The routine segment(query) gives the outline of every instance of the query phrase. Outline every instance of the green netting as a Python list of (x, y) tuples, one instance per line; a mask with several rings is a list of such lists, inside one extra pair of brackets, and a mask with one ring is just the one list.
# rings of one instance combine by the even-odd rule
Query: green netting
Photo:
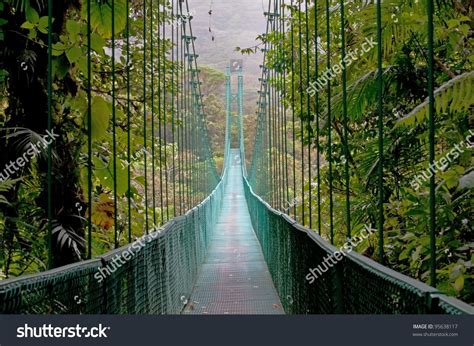
[(322, 263), (325, 257), (339, 250), (329, 244), (313, 231), (298, 224), (287, 216), (275, 210), (253, 192), (246, 177), (244, 180), (245, 192), (253, 226), (259, 240), (272, 277), (285, 311), (289, 314), (323, 313), (366, 314), (474, 314), (474, 308), (456, 299), (445, 296), (434, 288), (396, 272), (356, 253), (350, 253), (311, 284), (305, 279), (310, 269)]
[[(223, 184), (222, 179), (213, 193), (197, 206), (182, 216), (175, 218), (157, 231), (133, 243), (109, 253), (100, 258), (83, 262), (34, 275), (0, 281), (0, 313), (45, 314), (179, 314), (189, 298), (198, 270), (204, 258), (213, 229), (213, 224), (217, 217), (223, 194)], [(99, 271), (108, 268), (110, 273), (102, 281), (97, 279)], [(125, 261), (125, 252), (134, 252), (133, 258)], [(124, 263), (117, 266), (113, 264), (120, 257)], [(145, 245), (141, 248), (140, 241)]]

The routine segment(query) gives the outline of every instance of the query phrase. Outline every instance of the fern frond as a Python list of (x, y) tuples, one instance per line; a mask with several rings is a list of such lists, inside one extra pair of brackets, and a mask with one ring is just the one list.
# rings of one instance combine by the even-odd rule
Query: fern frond
[[(453, 78), (436, 89), (434, 93), (435, 97), (435, 108), (437, 113), (449, 112), (453, 113), (467, 111), (474, 103), (474, 96), (472, 92), (472, 86), (474, 82), (474, 71), (470, 71)], [(429, 101), (427, 97), (423, 102), (414, 108), (410, 113), (398, 120), (396, 126), (404, 125), (411, 126), (424, 121), (428, 118), (428, 113)]]
[[(377, 96), (377, 70), (371, 70), (352, 82), (347, 86), (347, 97), (348, 115), (352, 121), (357, 121), (366, 114), (366, 111), (369, 106), (376, 104)], [(340, 119), (342, 112), (342, 91), (332, 98), (333, 103), (332, 114), (335, 119)], [(392, 66), (387, 66), (382, 72), (382, 76), (384, 85), (388, 85), (389, 81), (390, 73), (392, 70)]]

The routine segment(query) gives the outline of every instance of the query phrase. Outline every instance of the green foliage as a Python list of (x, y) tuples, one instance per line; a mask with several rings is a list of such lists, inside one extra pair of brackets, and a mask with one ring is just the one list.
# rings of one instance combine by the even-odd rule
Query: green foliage
[[(110, 23), (112, 23), (112, 7), (108, 1), (94, 0), (91, 3), (91, 22), (92, 30), (96, 31), (101, 36), (105, 38), (110, 38), (112, 35), (112, 27)], [(114, 30), (116, 35), (120, 34), (125, 29), (126, 23), (126, 19), (128, 15), (126, 12), (126, 0), (114, 0), (115, 12)], [(87, 20), (87, 4), (83, 5), (81, 14), (83, 20)]]
[[(101, 140), (104, 136), (108, 134), (107, 130), (109, 126), (109, 122), (111, 117), (111, 105), (105, 101), (101, 96), (95, 96), (92, 101), (91, 130), (92, 139), (95, 141)], [(87, 121), (86, 117), (87, 113), (84, 113), (85, 116), (84, 123), (87, 127)]]
[[(143, 33), (143, 19), (131, 14), (140, 12), (142, 3), (130, 3), (130, 86), (130, 149), (132, 156), (130, 167), (132, 185), (128, 187), (127, 138), (127, 116), (126, 89), (117, 89), (115, 106), (117, 145), (116, 169), (114, 173), (112, 130), (112, 61), (111, 57), (112, 13), (109, 1), (92, 0), (91, 5), (91, 45), (92, 101), (91, 105), (92, 171), (92, 190), (93, 256), (114, 248), (114, 230), (119, 234), (119, 243), (126, 242), (127, 196), (132, 198), (132, 237), (139, 237), (145, 232), (144, 212), (145, 208), (144, 188), (146, 181), (150, 188), (153, 177), (150, 155), (147, 164), (148, 175), (144, 176), (144, 155), (140, 155), (144, 146), (144, 120), (151, 126), (151, 114), (166, 113), (167, 123), (171, 122), (171, 106), (158, 108), (155, 94), (153, 103), (150, 91), (143, 100), (143, 49), (136, 41), (151, 40), (151, 32)], [(88, 121), (87, 1), (79, 1), (80, 7), (69, 3), (61, 5), (64, 11), (61, 18), (52, 18), (64, 24), (53, 36), (53, 126), (59, 133), (58, 145), (53, 150), (55, 167), (61, 165), (65, 171), (53, 172), (54, 186), (70, 186), (71, 190), (54, 199), (55, 217), (53, 231), (59, 255), (73, 261), (84, 258), (86, 203), (88, 199), (87, 145)], [(47, 233), (45, 197), (46, 185), (45, 168), (42, 155), (39, 161), (34, 161), (23, 173), (23, 179), (1, 184), (0, 192), (0, 219), (4, 225), (0, 231), (8, 241), (0, 243), (6, 256), (0, 259), (0, 264), (4, 269), (2, 275), (13, 276), (45, 269), (47, 254), (45, 238)], [(35, 1), (14, 1), (15, 10), (7, 13), (20, 23), (12, 35), (18, 35), (22, 40), (9, 40), (10, 44), (19, 42), (36, 49), (24, 50), (31, 56), (28, 60), (28, 71), (46, 60), (47, 13), (42, 0)], [(125, 0), (115, 1), (115, 36), (117, 43), (117, 58), (115, 62), (116, 85), (124, 86), (126, 82), (124, 48), (125, 29), (127, 17)], [(148, 156), (153, 146), (156, 154), (156, 164), (169, 165), (174, 151), (186, 150), (169, 141), (165, 147), (163, 140), (147, 135)], [(171, 46), (170, 40), (154, 37), (155, 72), (157, 68), (159, 54), (167, 57), (160, 60), (160, 68), (166, 67), (167, 71), (182, 68), (168, 59)], [(9, 141), (21, 139), (24, 148), (31, 143), (30, 134), (17, 129)], [(166, 220), (167, 216), (159, 214), (173, 212), (171, 197), (161, 210), (155, 209), (159, 219)], [(0, 114), (12, 104), (19, 103), (12, 92), (0, 106)], [(114, 178), (116, 182), (117, 206), (119, 224), (114, 224)], [(9, 217), (11, 223), (5, 226), (7, 206), (17, 211), (18, 217)], [(7, 70), (0, 69), (0, 86), (8, 75)], [(43, 118), (38, 123), (46, 125), (46, 113), (34, 114)], [(19, 125), (28, 118), (16, 117), (13, 121)], [(151, 91), (151, 78), (147, 78), (145, 88)], [(151, 113), (143, 118), (144, 104)], [(162, 20), (170, 14), (161, 8)], [(147, 70), (150, 68), (150, 50), (147, 54)], [(0, 18), (0, 29), (9, 22)], [(160, 179), (157, 173), (155, 184), (160, 187)], [(44, 89), (47, 74), (41, 76)], [(185, 184), (191, 184), (192, 177), (188, 176)], [(158, 6), (155, 6), (153, 16), (157, 16)], [(167, 91), (171, 91), (171, 81), (166, 86)], [(149, 198), (149, 215), (153, 212)], [(170, 183), (167, 195), (172, 196)], [(183, 121), (175, 126), (185, 127)], [(213, 78), (218, 78), (212, 70)]]
[[(305, 203), (296, 205), (299, 222), (304, 211), (306, 225), (311, 212), (315, 229), (318, 207), (317, 194), (316, 167), (312, 167), (312, 181), (301, 182), (301, 146), (307, 147), (308, 142), (315, 151), (316, 116), (320, 117), (321, 173), (321, 220), (323, 238), (329, 239), (329, 201), (328, 128), (332, 128), (333, 195), (336, 245), (343, 245), (346, 233), (344, 164), (348, 159), (350, 170), (351, 224), (353, 234), (364, 225), (377, 226), (378, 172), (377, 102), (379, 97), (377, 86), (377, 48), (361, 53), (347, 65), (347, 101), (349, 152), (350, 157), (345, 157), (342, 127), (343, 96), (341, 74), (331, 79), (331, 109), (332, 123), (328, 124), (328, 100), (326, 87), (318, 92), (319, 109), (314, 96), (309, 97), (305, 87), (316, 78), (316, 65), (320, 76), (327, 67), (326, 54), (327, 40), (331, 41), (330, 66), (341, 62), (341, 17), (337, 6), (331, 9), (329, 38), (326, 33), (326, 3), (319, 3), (317, 9), (318, 28), (315, 28), (314, 7), (309, 10), (308, 19), (310, 50), (300, 46), (299, 38), (306, 39), (305, 12), (299, 13), (297, 6), (287, 7), (286, 32), (282, 35), (272, 32), (260, 38), (262, 42), (269, 41), (273, 48), (266, 53), (265, 65), (276, 71), (286, 71), (284, 84), (270, 79), (271, 85), (278, 90), (286, 89), (286, 98), (281, 101), (290, 111), (292, 105), (295, 110), (296, 120), (294, 124), (288, 116), (286, 127), (291, 129), (294, 125), (297, 136), (295, 144), (288, 136), (288, 147), (295, 145), (296, 155), (287, 154), (289, 168), (295, 163), (297, 170), (294, 178), (290, 177), (290, 197), (293, 193), (291, 185), (304, 186)], [(415, 191), (411, 183), (428, 168), (428, 133), (427, 122), (428, 106), (426, 1), (391, 0), (382, 2), (382, 48), (384, 177), (385, 245), (383, 250), (386, 263), (394, 269), (423, 281), (429, 282), (430, 249), (429, 234), (428, 178)], [(435, 19), (435, 59), (436, 161), (443, 158), (458, 145), (465, 143), (473, 124), (472, 111), (474, 100), (472, 91), (473, 79), (472, 28), (474, 24), (467, 1), (458, 1), (456, 5), (437, 3)], [(440, 290), (470, 302), (474, 302), (472, 244), (474, 240), (472, 193), (473, 183), (472, 148), (465, 145), (463, 151), (436, 175), (437, 265)], [(360, 49), (365, 39), (377, 37), (375, 7), (373, 2), (355, 2), (345, 3), (345, 26), (347, 50)], [(379, 261), (377, 238), (369, 239), (357, 250)], [(301, 136), (300, 121), (308, 122), (312, 125)], [(256, 183), (265, 192), (266, 177), (261, 172), (263, 178)], [(297, 188), (297, 200), (302, 201), (302, 191)], [(310, 77), (308, 81), (305, 73), (299, 75), (308, 68)], [(311, 206), (308, 197), (310, 191), (313, 198)], [(308, 177), (307, 163), (304, 174)], [(319, 55), (316, 61), (315, 48)]]
[[(437, 113), (442, 113), (467, 112), (474, 104), (474, 95), (473, 91), (474, 77), (474, 71), (470, 71), (455, 77), (445, 83), (435, 90), (435, 105)], [(397, 122), (401, 125), (405, 125), (412, 126), (416, 123), (421, 123), (426, 121), (428, 116), (428, 100), (426, 100), (417, 106), (407, 115)]]
[(20, 180), (18, 179), (15, 180), (9, 179), (5, 180), (0, 180), (0, 204), (9, 205), (11, 205), (11, 203), (4, 194), (10, 190), (14, 188), (15, 184)]

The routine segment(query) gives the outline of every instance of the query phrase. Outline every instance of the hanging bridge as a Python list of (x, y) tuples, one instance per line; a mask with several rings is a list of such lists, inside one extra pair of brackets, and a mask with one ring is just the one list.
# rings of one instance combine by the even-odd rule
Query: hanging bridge
[[(473, 314), (471, 306), (441, 293), (438, 289), (397, 272), (355, 251), (342, 254), (333, 242), (341, 223), (333, 221), (332, 198), (328, 207), (331, 211), (330, 230), (326, 238), (321, 235), (321, 198), (304, 193), (304, 180), (317, 178), (320, 187), (320, 157), (308, 146), (294, 146), (300, 131), (303, 138), (316, 119), (316, 148), (319, 149), (319, 115), (306, 124), (294, 118), (310, 101), (309, 97), (298, 99), (289, 105), (281, 101), (287, 94), (285, 77), (299, 75), (309, 86), (310, 80), (302, 54), (296, 54), (275, 65), (266, 55), (261, 71), (257, 118), (255, 140), (251, 157), (245, 151), (244, 91), (242, 66), (231, 66), (226, 73), (226, 124), (223, 165), (219, 174), (209, 139), (200, 75), (187, 1), (171, 1), (170, 8), (143, 1), (143, 11), (133, 14), (141, 17), (141, 37), (133, 37), (130, 31), (132, 16), (127, 12), (126, 30), (115, 34), (112, 29), (110, 95), (112, 113), (110, 124), (112, 131), (110, 151), (102, 151), (95, 137), (97, 95), (92, 83), (99, 73), (92, 68), (96, 54), (89, 43), (85, 70), (87, 139), (85, 147), (87, 186), (81, 217), (86, 220), (84, 233), (86, 260), (61, 265), (61, 249), (53, 244), (61, 239), (56, 231), (59, 210), (57, 172), (62, 169), (54, 159), (55, 143), (50, 143), (47, 164), (49, 247), (49, 270), (0, 281), (0, 313), (51, 314), (371, 314)], [(99, 164), (108, 167), (112, 222), (114, 250), (101, 254), (94, 253), (97, 222), (93, 221), (93, 206), (100, 198), (96, 188)], [(292, 49), (309, 50), (308, 10), (299, 12), (299, 18), (289, 23), (283, 0), (271, 0), (267, 12), (267, 34), (283, 35), (295, 27), (303, 34), (291, 38)], [(54, 52), (49, 50), (49, 130), (54, 130), (54, 77), (51, 71)], [(331, 257), (338, 259), (310, 283), (308, 274)], [(288, 156), (291, 152), (302, 160), (301, 178), (296, 175), (295, 160), (289, 162)], [(135, 166), (133, 150), (144, 153), (144, 164)], [(140, 116), (143, 120), (140, 132), (133, 132), (131, 122)], [(319, 218), (297, 206), (306, 199)], [(383, 220), (373, 238), (383, 245)], [(265, 42), (264, 54), (278, 47), (279, 43)], [(133, 182), (136, 170), (140, 171), (142, 184), (138, 188)], [(118, 132), (129, 139), (125, 147), (117, 142)], [(116, 58), (116, 45), (120, 45), (125, 63)], [(48, 36), (50, 45), (58, 39), (51, 29)], [(237, 76), (237, 94), (232, 92), (233, 78)], [(138, 100), (130, 96), (130, 91), (141, 93)], [(88, 34), (97, 29), (90, 25), (89, 11)], [(307, 1), (294, 4), (300, 7), (309, 5)], [(142, 82), (142, 88), (135, 88), (132, 83)], [(49, 8), (50, 26), (54, 11)], [(317, 161), (318, 171), (315, 176), (313, 168)], [(144, 207), (139, 210), (134, 206), (141, 203)], [(115, 75), (122, 68), (126, 74)], [(327, 139), (331, 147), (331, 131)], [(112, 21), (116, 14), (112, 6)], [(342, 136), (348, 135), (344, 126)]]

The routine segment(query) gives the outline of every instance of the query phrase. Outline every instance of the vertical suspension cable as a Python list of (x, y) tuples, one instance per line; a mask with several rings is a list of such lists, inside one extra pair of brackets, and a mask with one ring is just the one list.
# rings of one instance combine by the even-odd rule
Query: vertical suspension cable
[[(52, 225), (53, 212), (52, 199), (52, 143), (49, 143), (47, 149), (47, 205), (48, 227), (48, 268), (53, 269), (53, 256)], [(53, 19), (53, 0), (48, 0), (48, 62), (47, 91), (48, 94), (47, 99), (48, 114), (47, 125), (48, 132), (51, 133), (52, 127), (52, 84), (53, 80), (52, 69), (52, 33), (53, 29), (52, 25)]]
[(148, 212), (148, 179), (147, 158), (148, 154), (147, 141), (147, 109), (146, 104), (147, 96), (146, 79), (147, 47), (146, 43), (147, 23), (146, 18), (147, 14), (146, 7), (146, 0), (143, 0), (143, 122), (144, 152), (144, 175), (145, 179), (144, 184), (145, 208), (145, 233), (148, 234), (149, 225)]
[[(276, 143), (277, 175), (278, 203), (276, 209), (281, 211), (283, 207), (283, 192), (282, 165), (282, 151), (281, 147), (282, 141), (281, 130), (282, 126), (281, 119), (281, 99), (279, 98), (280, 90), (279, 88), (281, 64), (281, 53), (276, 54), (276, 65), (274, 68), (274, 77), (273, 77), (275, 105), (276, 115), (276, 127), (275, 131)], [(279, 49), (280, 31), (280, 23), (279, 18), (280, 14), (279, 1), (275, 0), (274, 4), (275, 26), (274, 32), (275, 32), (276, 43), (274, 44), (275, 50)]]
[(176, 180), (175, 149), (176, 145), (175, 138), (175, 112), (176, 108), (175, 99), (175, 72), (176, 74), (175, 67), (178, 61), (175, 61), (175, 44), (177, 50), (177, 34), (175, 42), (175, 28), (177, 21), (181, 18), (178, 15), (178, 6), (174, 7), (174, 0), (171, 1), (172, 6), (173, 20), (171, 35), (172, 39), (172, 46), (171, 50), (172, 56), (171, 84), (172, 116), (171, 126), (172, 142), (172, 173), (171, 175), (173, 180), (172, 184), (173, 190), (173, 216), (176, 217), (177, 216), (176, 211)]
[(277, 146), (279, 171), (278, 175), (279, 199), (279, 204), (278, 209), (283, 211), (285, 198), (284, 166), (283, 155), (283, 130), (282, 97), (282, 89), (281, 87), (282, 75), (281, 71), (283, 66), (282, 52), (281, 19), (281, 4), (279, 0), (275, 2), (276, 30), (278, 42), (277, 47), (279, 51), (277, 63), (276, 79), (275, 84), (276, 92), (277, 116), (277, 134), (278, 148)]
[[(320, 165), (321, 167), (320, 159), (321, 155), (320, 146), (320, 120), (319, 97), (319, 89), (317, 89), (315, 93), (315, 101), (316, 123), (316, 147), (317, 155), (316, 160), (317, 172), (317, 220), (318, 234), (321, 235), (321, 186)], [(318, 8), (317, 2), (318, 1), (314, 0), (314, 20), (315, 24), (314, 35), (315, 65), (315, 82), (318, 83), (319, 73), (319, 56), (318, 15)]]
[[(427, 0), (427, 11), (428, 21), (427, 25), (428, 35), (428, 93), (429, 107), (428, 111), (429, 119), (429, 157), (430, 167), (433, 167), (435, 158), (435, 128), (434, 89), (434, 25), (433, 21), (434, 11), (434, 5), (433, 0)], [(430, 282), (431, 286), (436, 287), (436, 232), (436, 198), (435, 173), (434, 171), (430, 178), (429, 187), (429, 222), (430, 244)]]
[(156, 216), (156, 190), (155, 167), (155, 141), (156, 137), (155, 132), (155, 102), (154, 77), (154, 35), (153, 20), (154, 16), (153, 9), (153, 0), (150, 3), (150, 67), (151, 83), (150, 87), (151, 91), (151, 152), (152, 174), (152, 196), (153, 218), (153, 225), (156, 225), (157, 221)]
[(303, 120), (304, 116), (303, 107), (303, 62), (302, 58), (303, 50), (302, 37), (303, 33), (302, 26), (302, 18), (301, 14), (302, 8), (301, 9), (302, 0), (298, 0), (298, 30), (299, 36), (298, 44), (299, 56), (299, 80), (300, 108), (299, 112), (300, 124), (301, 148), (301, 188), (301, 222), (304, 227), (305, 225), (305, 196), (304, 187), (305, 175), (304, 171), (305, 167), (304, 152), (304, 138), (305, 136), (304, 131)]
[[(185, 100), (184, 126), (185, 144), (185, 153), (186, 187), (186, 199), (187, 209), (191, 209), (191, 200), (190, 177), (190, 149), (189, 126), (189, 114), (190, 110), (189, 105), (190, 94), (189, 75), (189, 67), (186, 60), (184, 66), (184, 75), (185, 83), (183, 84), (184, 88)], [(189, 44), (188, 40), (186, 37), (185, 40), (186, 48)], [(186, 29), (184, 26), (184, 35), (186, 36)], [(185, 53), (185, 60), (187, 59), (187, 55)]]
[[(196, 134), (197, 120), (197, 99), (195, 83), (195, 74), (193, 71), (192, 82), (192, 120), (191, 124), (192, 124), (191, 128), (192, 144), (193, 153), (192, 157), (193, 163), (192, 167), (194, 173), (193, 186), (193, 205), (196, 205), (198, 200), (198, 191), (199, 171), (198, 162), (197, 155), (198, 157), (197, 146), (197, 138)], [(195, 58), (191, 55), (191, 61)]]
[[(279, 141), (278, 130), (279, 126), (278, 115), (278, 110), (279, 108), (277, 96), (277, 86), (276, 82), (277, 78), (277, 72), (275, 64), (272, 66), (271, 75), (272, 84), (273, 122), (272, 137), (273, 137), (274, 169), (275, 175), (274, 183), (276, 196), (275, 205), (276, 209), (281, 209), (281, 189), (280, 172)], [(278, 10), (277, 5), (277, 1), (275, 0), (273, 4), (272, 17), (272, 33), (277, 33), (277, 25), (278, 17), (277, 12)], [(275, 43), (271, 42), (271, 50), (273, 50), (277, 47)], [(275, 62), (278, 63), (278, 60)]]
[[(288, 160), (288, 139), (287, 116), (287, 107), (285, 103), (283, 107), (284, 129), (284, 137), (285, 169), (285, 173), (286, 177), (285, 181), (286, 199), (286, 207), (292, 206), (291, 205), (289, 191), (289, 183)], [(284, 0), (280, 0), (280, 5), (282, 9), (281, 23), (283, 35), (281, 39), (281, 49), (283, 52), (283, 41), (286, 35), (285, 26), (286, 21), (285, 14), (285, 5)], [(286, 85), (286, 81), (288, 70), (288, 60), (285, 55), (285, 62), (284, 66), (282, 82), (283, 86), (283, 95), (282, 99), (286, 101), (287, 94)]]
[(381, 264), (384, 264), (384, 253), (383, 249), (384, 245), (383, 231), (384, 221), (384, 216), (383, 201), (384, 197), (383, 186), (383, 114), (383, 106), (382, 102), (383, 91), (382, 68), (382, 35), (381, 12), (381, 0), (377, 0), (376, 4), (377, 26), (377, 90), (378, 134), (378, 193), (378, 234), (379, 260)]
[(116, 42), (115, 39), (115, 0), (112, 0), (111, 6), (112, 6), (111, 12), (112, 30), (112, 125), (113, 147), (113, 186), (114, 190), (113, 194), (114, 204), (114, 244), (115, 248), (118, 248), (120, 244), (118, 237), (118, 211), (117, 184), (117, 153), (116, 124), (116, 91), (115, 56), (116, 58), (115, 51)]
[[(159, 2), (158, 5), (158, 14), (157, 18), (158, 24), (157, 38), (158, 40), (157, 44), (158, 64), (158, 140), (159, 171), (160, 181), (159, 183), (160, 187), (160, 225), (164, 225), (164, 204), (163, 195), (164, 197), (163, 188), (163, 168), (162, 155), (163, 157), (162, 149), (163, 145), (162, 140), (162, 120), (164, 112), (164, 108), (162, 102), (162, 93), (164, 96), (165, 92), (164, 85), (165, 85), (164, 78), (162, 71), (162, 67), (165, 63), (164, 58), (165, 45), (164, 47), (165, 38), (161, 36), (161, 25), (165, 23), (165, 11), (163, 5), (163, 16), (161, 19), (161, 10)], [(163, 84), (161, 83), (163, 79)]]
[[(261, 102), (260, 107), (260, 115), (261, 121), (259, 141), (261, 162), (263, 161), (263, 168), (265, 172), (269, 172), (269, 153), (268, 149), (267, 126), (267, 93), (268, 83), (266, 82), (268, 70), (265, 64), (267, 57), (267, 52), (268, 42), (266, 39), (265, 43), (263, 65), (261, 66), (262, 72), (261, 79), (260, 98)], [(266, 179), (259, 174), (258, 180), (264, 179), (264, 187), (261, 194), (267, 197), (270, 192), (271, 194), (270, 181), (270, 174), (267, 174)], [(268, 19), (266, 23), (265, 38), (268, 34), (270, 29), (270, 22)], [(268, 13), (270, 13), (271, 7), (271, 1), (268, 2)], [(258, 164), (256, 168), (258, 174), (259, 167), (261, 171), (262, 164)], [(266, 199), (269, 200), (268, 196)]]
[(92, 97), (91, 93), (92, 87), (92, 74), (91, 67), (92, 69), (91, 58), (91, 35), (92, 31), (91, 24), (91, 0), (87, 0), (87, 81), (88, 79), (87, 88), (87, 137), (88, 159), (87, 163), (88, 179), (88, 185), (87, 189), (88, 193), (87, 226), (88, 241), (87, 248), (87, 258), (92, 259), (92, 136), (91, 132), (92, 120)]
[[(269, 110), (268, 114), (269, 122), (268, 134), (269, 142), (269, 148), (271, 169), (270, 178), (272, 195), (271, 204), (275, 206), (277, 198), (277, 192), (276, 190), (277, 184), (275, 180), (276, 172), (275, 166), (276, 161), (274, 157), (275, 152), (274, 135), (275, 124), (274, 121), (274, 112), (275, 108), (274, 97), (274, 89), (272, 83), (273, 73), (274, 69), (273, 66), (271, 68), (269, 67), (267, 79), (268, 89)], [(270, 10), (268, 15), (271, 25), (270, 29), (273, 34), (274, 30), (274, 20), (273, 9), (270, 4)], [(271, 51), (273, 49), (273, 45), (271, 39), (268, 43), (267, 51)]]
[(131, 67), (130, 52), (130, 13), (129, 0), (126, 3), (126, 44), (127, 48), (126, 53), (126, 73), (127, 105), (126, 107), (127, 111), (127, 182), (128, 186), (127, 193), (127, 199), (128, 221), (127, 223), (128, 227), (128, 243), (132, 243), (132, 228), (131, 197), (131, 130), (131, 113), (130, 109), (131, 104), (130, 81), (130, 71)]
[[(194, 130), (196, 125), (195, 122), (195, 118), (196, 108), (195, 101), (196, 95), (195, 97), (194, 81), (193, 77), (194, 73), (191, 71), (190, 90), (191, 95), (190, 104), (191, 108), (190, 119), (190, 125), (189, 129), (190, 133), (191, 151), (191, 174), (192, 178), (191, 183), (192, 201), (192, 205), (196, 205), (197, 178), (196, 159), (196, 147), (195, 134)], [(188, 52), (188, 64), (190, 59), (192, 59)]]
[[(311, 114), (310, 99), (309, 95), (306, 92), (306, 97), (307, 101), (306, 106), (307, 110), (306, 114), (307, 118), (306, 126), (308, 139), (307, 158), (308, 172), (308, 205), (309, 227), (311, 230), (312, 226), (312, 188), (311, 155), (311, 142), (312, 137), (311, 124), (312, 118)], [(306, 90), (308, 90), (310, 81), (310, 44), (309, 39), (310, 35), (309, 28), (309, 1), (305, 0), (305, 35), (306, 39), (305, 43), (306, 61)]]
[[(273, 137), (273, 127), (274, 129), (273, 118), (274, 108), (272, 95), (273, 89), (270, 83), (270, 79), (272, 74), (272, 69), (268, 69), (268, 71), (265, 79), (267, 87), (268, 107), (267, 118), (268, 116), (268, 141), (269, 163), (270, 167), (269, 178), (271, 193), (271, 204), (275, 206), (275, 181), (274, 177), (275, 173), (275, 166), (274, 168), (275, 161), (273, 158), (274, 149), (274, 145), (272, 141)], [(269, 5), (269, 19), (271, 26), (270, 30), (273, 31), (274, 27), (274, 20), (272, 12), (271, 14), (272, 9)], [(272, 48), (272, 43), (269, 41), (265, 51), (270, 51)], [(268, 40), (268, 33), (266, 37)]]
[(350, 155), (348, 139), (348, 126), (347, 103), (347, 90), (346, 57), (346, 49), (345, 26), (345, 13), (344, 0), (340, 0), (341, 22), (341, 50), (342, 72), (342, 106), (343, 128), (344, 131), (342, 140), (343, 144), (345, 160), (344, 161), (345, 189), (346, 217), (347, 237), (351, 239), (351, 224), (350, 201), (350, 186), (349, 163), (349, 155)]
[(293, 168), (293, 199), (291, 203), (293, 206), (293, 217), (297, 222), (297, 217), (296, 188), (296, 148), (295, 143), (296, 139), (295, 134), (295, 92), (294, 90), (295, 86), (294, 73), (295, 69), (294, 62), (294, 31), (293, 14), (294, 10), (293, 5), (293, 0), (291, 0), (290, 22), (291, 42), (291, 99), (292, 121), (292, 154)]
[[(268, 131), (268, 135), (270, 150), (270, 158), (272, 165), (272, 171), (270, 175), (272, 184), (272, 205), (277, 205), (278, 195), (278, 183), (276, 179), (277, 173), (277, 167), (276, 148), (275, 144), (276, 140), (275, 131), (276, 127), (275, 108), (276, 105), (275, 100), (275, 89), (272, 84), (275, 74), (275, 70), (273, 66), (268, 72), (269, 75), (267, 80), (268, 86), (268, 98), (269, 102), (268, 103), (269, 111), (268, 116), (270, 120)], [(273, 8), (272, 13), (269, 13), (269, 19), (272, 24), (271, 29), (272, 33), (275, 32), (275, 16), (274, 14), (275, 8)], [(273, 48), (273, 42), (269, 42), (268, 49), (270, 52)]]
[[(164, 197), (166, 204), (166, 220), (169, 221), (169, 210), (168, 187), (168, 160), (167, 149), (168, 145), (167, 136), (167, 115), (168, 111), (167, 106), (167, 83), (166, 79), (167, 75), (166, 60), (166, 49), (164, 49), (163, 56), (163, 123), (162, 127), (163, 131), (164, 159)], [(166, 40), (166, 21), (164, 21), (163, 28), (163, 40)], [(172, 20), (174, 20), (173, 16), (171, 13)], [(167, 11), (164, 12), (166, 15)]]
[[(332, 154), (332, 126), (331, 93), (331, 85), (330, 80), (328, 80), (327, 89), (327, 111), (328, 141), (328, 152), (329, 174), (329, 207), (330, 241), (332, 245), (334, 242), (334, 235), (333, 212), (333, 182), (332, 165), (333, 161)], [(330, 1), (326, 0), (326, 24), (327, 46), (326, 56), (327, 60), (327, 69), (330, 70), (331, 68), (330, 31)]]
[[(274, 187), (273, 174), (272, 147), (271, 126), (272, 122), (271, 115), (272, 108), (271, 107), (271, 98), (269, 78), (269, 70), (267, 65), (265, 68), (265, 107), (266, 125), (267, 123), (266, 132), (266, 149), (268, 157), (268, 162), (267, 160), (269, 174), (268, 175), (268, 185), (270, 192), (270, 203), (274, 205)], [(266, 47), (267, 51), (268, 49), (269, 43)]]
[[(185, 64), (185, 71), (186, 81), (185, 85), (186, 101), (186, 109), (184, 125), (185, 126), (186, 148), (186, 165), (187, 179), (186, 183), (187, 191), (187, 201), (188, 209), (190, 209), (192, 204), (192, 173), (191, 150), (190, 122), (191, 107), (190, 106), (191, 96), (190, 73), (188, 61), (189, 58), (186, 52), (185, 56), (186, 63)], [(189, 42), (190, 38), (186, 38), (186, 51), (188, 53)]]
[(190, 95), (189, 100), (189, 107), (190, 109), (188, 129), (189, 131), (189, 135), (190, 167), (190, 177), (191, 205), (196, 205), (196, 181), (197, 177), (196, 166), (196, 153), (195, 134), (193, 130), (195, 127), (195, 116), (196, 110), (195, 101), (194, 76), (194, 72), (191, 61), (192, 61), (193, 57), (190, 52), (190, 40), (187, 46), (187, 64), (190, 71), (189, 78), (189, 91)]
[(182, 215), (183, 213), (183, 174), (182, 135), (182, 126), (183, 100), (183, 87), (184, 83), (183, 76), (183, 68), (184, 62), (183, 57), (183, 26), (186, 22), (186, 17), (183, 13), (182, 8), (182, 2), (178, 1), (181, 25), (178, 25), (177, 39), (178, 45), (178, 56), (179, 64), (177, 72), (177, 79), (180, 86), (178, 90), (178, 97), (177, 120), (178, 125), (177, 128), (177, 135), (178, 157), (178, 174), (179, 196), (179, 214)]

